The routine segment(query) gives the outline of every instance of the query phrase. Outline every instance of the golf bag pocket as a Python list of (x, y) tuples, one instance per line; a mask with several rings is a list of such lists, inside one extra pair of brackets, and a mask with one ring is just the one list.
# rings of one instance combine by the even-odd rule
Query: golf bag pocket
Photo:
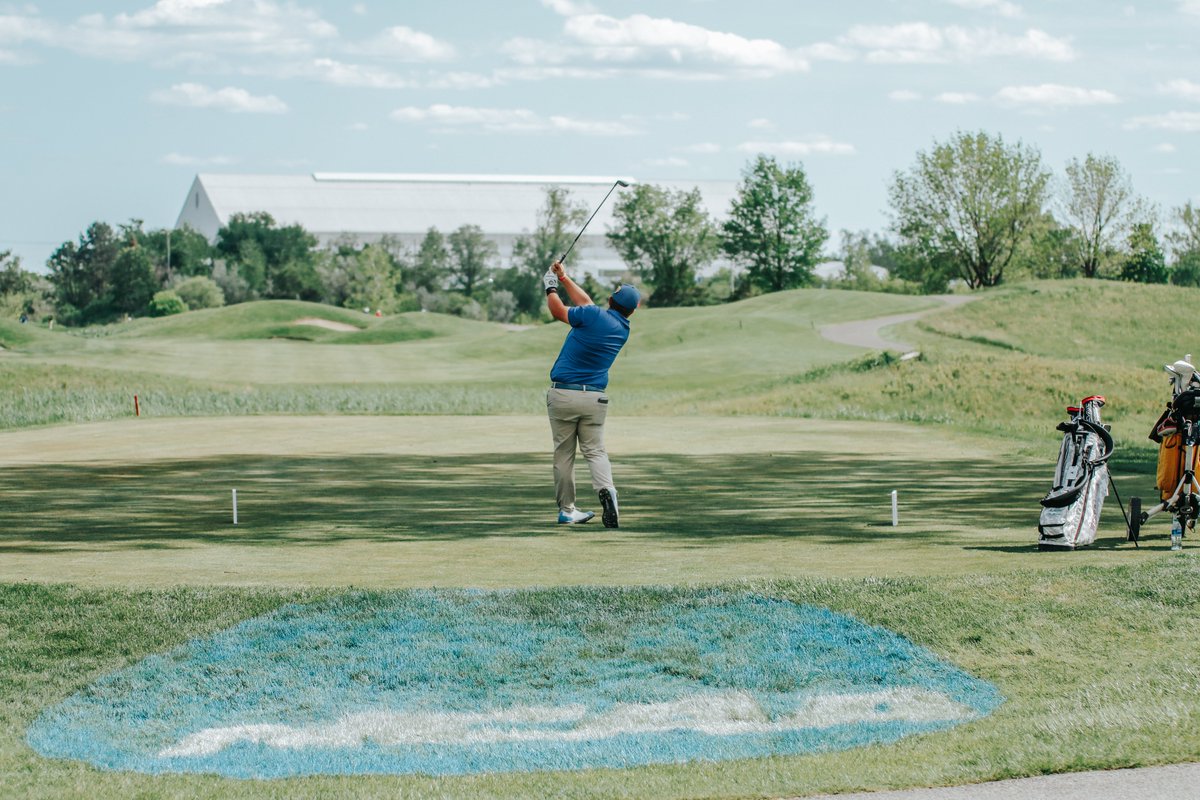
[(1109, 481), (1107, 461), (1113, 451), (1113, 441), (1110, 433), (1100, 422), (1099, 409), (1104, 403), (1103, 397), (1086, 398), (1080, 407), (1069, 407), (1070, 419), (1056, 426), (1064, 434), (1056, 467), (1053, 489), (1041, 500), (1042, 509), (1039, 520), (1039, 546), (1044, 549), (1064, 548), (1069, 549), (1090, 545), (1094, 541), (1104, 500), (1108, 493)]

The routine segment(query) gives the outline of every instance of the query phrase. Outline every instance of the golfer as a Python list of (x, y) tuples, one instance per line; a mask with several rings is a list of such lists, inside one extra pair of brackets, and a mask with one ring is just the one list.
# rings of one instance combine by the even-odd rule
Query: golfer
[[(576, 508), (574, 465), (577, 445), (589, 465), (593, 490), (598, 493), (604, 527), (618, 528), (618, 502), (603, 436), (609, 398), (605, 392), (608, 382), (608, 370), (629, 337), (629, 319), (641, 299), (635, 286), (624, 284), (609, 297), (607, 310), (596, 306), (587, 293), (566, 275), (560, 262), (555, 262), (543, 278), (549, 311), (554, 318), (572, 327), (550, 372), (551, 386), (547, 393), (547, 406), (554, 446), (554, 472), (560, 524), (586, 523), (595, 513)], [(564, 304), (557, 291), (560, 282), (573, 305), (570, 309)]]

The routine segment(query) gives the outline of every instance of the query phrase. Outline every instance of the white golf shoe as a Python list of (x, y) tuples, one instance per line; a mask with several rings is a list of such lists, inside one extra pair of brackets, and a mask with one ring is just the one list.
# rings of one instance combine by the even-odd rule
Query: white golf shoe
[(558, 520), (558, 524), (580, 524), (588, 522), (595, 516), (594, 512), (587, 512), (576, 509), (571, 509), (567, 510), (560, 510)]

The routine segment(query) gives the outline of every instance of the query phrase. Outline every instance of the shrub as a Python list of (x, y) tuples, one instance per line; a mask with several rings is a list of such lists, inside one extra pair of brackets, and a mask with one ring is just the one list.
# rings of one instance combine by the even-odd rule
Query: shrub
[(188, 310), (188, 306), (174, 290), (164, 290), (155, 293), (149, 304), (149, 314), (154, 317), (162, 317), (182, 313)]
[(225, 303), (225, 296), (221, 287), (210, 278), (202, 276), (194, 276), (184, 279), (172, 288), (188, 309), (202, 309), (222, 307)]

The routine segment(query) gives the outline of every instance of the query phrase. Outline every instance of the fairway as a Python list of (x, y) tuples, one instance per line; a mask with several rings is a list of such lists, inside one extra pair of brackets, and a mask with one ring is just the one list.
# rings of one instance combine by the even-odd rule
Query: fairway
[[(707, 582), (797, 576), (927, 575), (1043, 567), (1070, 557), (1077, 563), (1114, 564), (1145, 557), (1124, 541), (1120, 512), (1108, 512), (1100, 543), (1093, 551), (1053, 556), (1035, 551), (1038, 504), (1053, 465), (1005, 453), (998, 441), (907, 425), (759, 418), (625, 418), (612, 421), (608, 436), (623, 504), (623, 528), (554, 525), (546, 421), (536, 417), (259, 417), (126, 421), (0, 433), (0, 491), (8, 500), (0, 510), (0, 580), (62, 580), (101, 585), (140, 585), (479, 586)], [(900, 526), (891, 526), (890, 491), (900, 493)], [(238, 489), (239, 525), (232, 525), (232, 489)], [(578, 480), (583, 494), (588, 482), (580, 459)], [(1151, 535), (1144, 548), (1161, 546)]]

